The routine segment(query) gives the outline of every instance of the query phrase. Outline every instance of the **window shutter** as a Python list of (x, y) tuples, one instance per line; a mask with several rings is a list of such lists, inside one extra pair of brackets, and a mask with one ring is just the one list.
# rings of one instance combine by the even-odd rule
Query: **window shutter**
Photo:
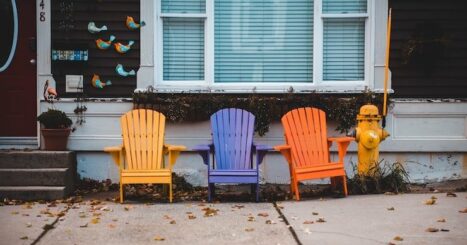
[(204, 80), (204, 19), (196, 18), (163, 18), (163, 79), (166, 81), (174, 80), (178, 81), (185, 80), (191, 80), (193, 81)]
[(312, 82), (313, 72), (313, 0), (215, 0), (215, 83), (242, 82)]

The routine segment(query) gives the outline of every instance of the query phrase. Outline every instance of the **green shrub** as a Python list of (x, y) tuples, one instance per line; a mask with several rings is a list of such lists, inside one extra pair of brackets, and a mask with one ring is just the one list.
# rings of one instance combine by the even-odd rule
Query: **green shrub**
[(42, 114), (37, 117), (37, 120), (47, 129), (58, 129), (69, 128), (72, 124), (72, 120), (63, 112), (59, 110), (52, 109), (48, 109), (48, 111), (46, 112), (40, 113)]

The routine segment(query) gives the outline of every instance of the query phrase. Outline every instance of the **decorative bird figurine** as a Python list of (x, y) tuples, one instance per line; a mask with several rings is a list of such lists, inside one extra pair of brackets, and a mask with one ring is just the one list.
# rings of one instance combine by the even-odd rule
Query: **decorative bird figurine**
[(117, 73), (121, 76), (127, 77), (128, 76), (135, 76), (136, 74), (137, 73), (133, 70), (129, 71), (130, 72), (125, 71), (122, 64), (118, 64), (115, 69)]
[(45, 101), (49, 102), (53, 102), (58, 96), (58, 94), (54, 88), (50, 87), (49, 86), (49, 80), (46, 80), (44, 86), (44, 90), (43, 94)]
[(111, 35), (109, 40), (107, 41), (105, 41), (100, 38), (95, 41), (96, 42), (96, 46), (100, 49), (105, 50), (103, 49), (108, 49), (111, 45), (111, 44), (115, 39), (116, 37), (113, 35)]
[(92, 78), (92, 80), (91, 82), (93, 87), (101, 89), (105, 87), (106, 86), (112, 85), (111, 81), (109, 80), (108, 79), (105, 83), (100, 79), (99, 75), (94, 74)]
[(128, 29), (133, 30), (141, 28), (143, 26), (145, 26), (145, 22), (143, 21), (140, 22), (140, 24), (136, 23), (133, 18), (134, 17), (128, 16), (127, 15), (126, 23), (126, 27), (127, 25)]
[(127, 52), (131, 49), (131, 47), (134, 43), (134, 41), (128, 41), (130, 42), (126, 45), (122, 44), (123, 43), (118, 42), (114, 44), (115, 48), (115, 50), (119, 53), (123, 54)]
[(101, 26), (103, 27), (98, 28), (95, 24), (95, 22), (89, 22), (88, 25), (88, 31), (93, 34), (96, 33), (98, 33), (102, 31), (106, 31), (107, 30), (107, 26), (105, 25)]

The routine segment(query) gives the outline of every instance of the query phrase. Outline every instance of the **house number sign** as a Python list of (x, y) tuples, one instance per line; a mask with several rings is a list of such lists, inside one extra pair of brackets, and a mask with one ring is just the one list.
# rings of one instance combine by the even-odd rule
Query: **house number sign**
[(41, 12), (40, 10), (39, 20), (42, 22), (45, 22), (46, 21), (46, 17), (45, 6), (44, 0), (41, 0), (39, 5), (40, 7)]

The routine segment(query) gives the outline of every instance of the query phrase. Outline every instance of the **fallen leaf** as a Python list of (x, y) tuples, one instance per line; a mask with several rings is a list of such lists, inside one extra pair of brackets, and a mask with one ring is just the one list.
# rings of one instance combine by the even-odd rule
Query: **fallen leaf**
[(326, 222), (324, 218), (320, 218), (315, 221), (321, 223), (322, 223)]
[(26, 227), (29, 227), (27, 228), (32, 227), (32, 223), (28, 222), (27, 224), (26, 222)]
[(214, 209), (207, 207), (202, 209), (204, 211), (205, 211), (204, 217), (210, 217), (216, 215), (217, 215), (218, 210), (219, 211), (218, 209)]
[(446, 195), (448, 197), (457, 197), (457, 195), (455, 193), (451, 192), (447, 192)]
[(397, 245), (395, 243), (391, 242), (389, 242), (388, 245)]
[(207, 205), (203, 203), (199, 203), (201, 204), (198, 204), (198, 206), (205, 206)]
[(264, 217), (268, 217), (270, 215), (267, 213), (258, 213), (258, 216)]
[(83, 218), (87, 217), (85, 213), (83, 212), (85, 211), (81, 211), (80, 213), (79, 211), (79, 217), (82, 218)]
[(98, 217), (91, 219), (91, 223), (94, 224), (98, 224), (100, 222), (100, 218)]
[(81, 225), (78, 227), (83, 228), (84, 228), (88, 227), (88, 223), (83, 224), (85, 225)]
[(398, 241), (402, 241), (405, 239), (401, 238), (403, 237), (397, 236), (393, 238), (393, 240)]
[(16, 215), (20, 213), (18, 211), (14, 211), (10, 213), (13, 215)]
[(196, 219), (196, 216), (192, 214), (189, 214), (188, 217), (188, 219), (193, 220), (191, 219)]
[(439, 229), (431, 227), (428, 228), (424, 231), (429, 232), (438, 232), (439, 230)]
[(312, 212), (312, 215), (319, 215), (319, 213), (317, 212)]
[(449, 232), (451, 230), (447, 229), (441, 229), (442, 232)]
[(427, 205), (434, 205), (436, 203), (436, 199), (428, 199), (424, 201), (424, 204)]
[(446, 222), (446, 219), (442, 218), (441, 218), (436, 221), (438, 222)]
[(385, 192), (384, 195), (397, 195), (393, 192)]
[(23, 213), (22, 216), (29, 216), (29, 214), (27, 214)]
[(129, 206), (125, 206), (124, 209), (124, 211), (129, 211), (130, 209), (130, 207)]
[(164, 215), (164, 219), (170, 219), (168, 220), (173, 219), (168, 215)]
[(232, 208), (236, 208), (241, 209), (245, 207), (244, 205), (236, 204), (232, 206)]
[(102, 211), (111, 211), (111, 209), (109, 207), (105, 206), (99, 209)]
[(28, 236), (24, 236), (19, 239), (23, 240), (27, 240), (28, 238)]
[(435, 200), (439, 199), (435, 196), (431, 196), (431, 199)]
[(48, 231), (46, 230), (50, 230), (54, 228), (54, 226), (50, 224), (46, 224), (42, 227), (44, 229), (42, 230)]
[(304, 221), (303, 224), (312, 224), (315, 222), (308, 220), (306, 221)]
[(248, 221), (252, 222), (255, 221), (255, 217), (251, 216), (249, 216), (248, 219)]
[(166, 239), (164, 237), (160, 236), (155, 236), (154, 239), (156, 241), (163, 241)]
[(109, 224), (108, 227), (111, 228), (115, 228), (117, 226), (114, 224)]
[(172, 220), (168, 223), (172, 224), (176, 224), (176, 221), (174, 220)]
[(467, 208), (462, 209), (464, 210), (459, 210), (460, 213), (467, 213)]
[(265, 223), (268, 224), (276, 224), (276, 222), (272, 220), (266, 220)]
[(119, 220), (115, 218), (111, 220), (114, 222), (117, 222)]
[(245, 230), (246, 232), (250, 232), (254, 231), (254, 228), (246, 228)]
[(389, 211), (394, 211), (396, 209), (394, 207), (390, 207), (386, 209)]

